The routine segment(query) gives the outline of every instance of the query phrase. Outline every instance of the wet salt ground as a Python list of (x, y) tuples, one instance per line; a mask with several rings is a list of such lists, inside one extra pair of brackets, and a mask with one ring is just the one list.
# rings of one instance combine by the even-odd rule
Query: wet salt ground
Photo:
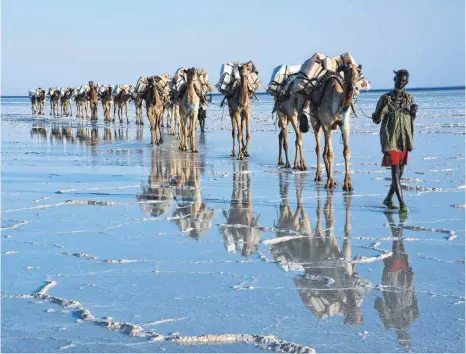
[[(273, 335), (280, 340), (314, 348), (317, 352), (464, 352), (464, 90), (413, 92), (421, 108), (416, 123), (415, 147), (406, 169), (405, 194), (410, 211), (408, 219), (400, 224), (398, 213), (386, 214), (381, 204), (390, 183), (388, 171), (380, 167), (378, 128), (361, 115), (353, 120), (351, 140), (354, 193), (342, 193), (344, 166), (338, 132), (334, 137), (337, 189), (331, 192), (314, 182), (315, 160), (313, 135), (307, 134), (303, 140), (309, 171), (302, 173), (277, 169), (277, 133), (270, 117), (271, 100), (263, 95), (255, 105), (250, 159), (241, 162), (230, 159), (231, 139), (227, 114), (214, 105), (209, 109), (206, 134), (198, 137), (200, 154), (178, 153), (176, 141), (167, 135), (163, 146), (151, 149), (147, 123), (142, 130), (133, 124), (104, 124), (101, 118), (97, 126), (75, 118), (31, 118), (27, 98), (9, 98), (2, 101), (2, 347), (4, 352), (110, 352), (197, 351), (246, 352), (290, 349), (256, 342), (178, 344), (170, 339), (215, 334)], [(78, 302), (98, 320), (107, 317), (143, 327), (141, 333), (159, 333), (167, 340), (159, 342), (123, 331), (108, 330), (99, 321), (82, 321), (78, 312), (42, 298), (16, 298), (39, 290), (48, 280), (57, 282), (46, 294)], [(361, 96), (360, 106), (369, 115), (380, 93), (372, 93)]]

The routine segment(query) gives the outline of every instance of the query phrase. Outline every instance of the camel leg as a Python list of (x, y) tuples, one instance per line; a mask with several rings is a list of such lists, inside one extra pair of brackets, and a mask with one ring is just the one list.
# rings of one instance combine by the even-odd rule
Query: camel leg
[(330, 128), (326, 129), (324, 129), (325, 145), (324, 152), (324, 160), (326, 165), (327, 175), (327, 183), (325, 187), (325, 188), (329, 189), (333, 189), (335, 187), (335, 183), (333, 177), (332, 169), (333, 165), (334, 154), (332, 144), (332, 137), (331, 135), (332, 133)]
[(247, 110), (243, 112), (244, 117), (242, 118), (245, 120), (246, 130), (246, 135), (245, 140), (246, 138), (246, 143), (244, 151), (244, 155), (247, 157), (249, 157), (248, 149), (250, 141), (250, 120), (251, 116), (250, 105)]
[(238, 160), (242, 160), (243, 158), (243, 147), (242, 149), (243, 144), (242, 127), (241, 116), (239, 112), (235, 110), (234, 114), (234, 118), (236, 123), (237, 131), (238, 148), (239, 150), (238, 156)]
[(128, 113), (128, 103), (126, 103), (125, 106), (125, 110), (126, 120), (127, 124), (129, 124)]
[(149, 145), (154, 146), (155, 144), (155, 124), (153, 114), (149, 112), (149, 108), (146, 112), (149, 120), (150, 125), (151, 137), (151, 144)]
[(115, 105), (114, 103), (114, 109), (112, 122), (115, 122), (115, 118), (117, 107), (116, 103)]
[(351, 181), (350, 172), (350, 165), (351, 151), (349, 145), (349, 136), (350, 130), (349, 119), (344, 118), (343, 124), (340, 127), (343, 137), (343, 142), (344, 146), (343, 153), (345, 161), (345, 177), (343, 187), (343, 191), (352, 191), (353, 189)]
[[(306, 168), (305, 163), (303, 164), (304, 160), (302, 150), (302, 135), (299, 129), (297, 118), (297, 114), (295, 113), (291, 119), (291, 123), (295, 132), (296, 137), (295, 144), (296, 150), (295, 152), (294, 169), (303, 170)], [(299, 157), (300, 161), (298, 163), (298, 159)]]
[(235, 147), (236, 131), (236, 126), (235, 119), (233, 114), (231, 114), (232, 133), (232, 143), (233, 143), (231, 155), (229, 156), (235, 157), (236, 155)]
[(198, 109), (196, 109), (191, 117), (191, 129), (190, 133), (191, 143), (191, 151), (195, 153), (199, 152), (198, 151), (196, 147), (195, 139), (196, 129), (196, 123), (198, 119)]
[(314, 128), (314, 132), (316, 143), (316, 149), (315, 147), (317, 165), (316, 170), (315, 181), (320, 182), (322, 181), (321, 170), (320, 164), (321, 144), (320, 140), (322, 128), (321, 127), (319, 122)]
[(279, 166), (283, 165), (282, 153), (283, 139), (283, 129), (284, 123), (282, 122), (282, 118), (280, 114), (279, 115), (279, 124), (280, 132), (278, 137), (279, 143), (278, 164), (277, 162), (278, 166)]

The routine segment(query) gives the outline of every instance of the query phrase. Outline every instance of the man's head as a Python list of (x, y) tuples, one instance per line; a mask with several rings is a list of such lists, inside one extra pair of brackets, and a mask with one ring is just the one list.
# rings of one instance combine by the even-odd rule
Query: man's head
[(401, 69), (397, 71), (394, 70), (395, 75), (394, 79), (395, 85), (395, 89), (397, 90), (401, 90), (405, 88), (409, 81), (409, 73), (408, 71), (404, 69)]

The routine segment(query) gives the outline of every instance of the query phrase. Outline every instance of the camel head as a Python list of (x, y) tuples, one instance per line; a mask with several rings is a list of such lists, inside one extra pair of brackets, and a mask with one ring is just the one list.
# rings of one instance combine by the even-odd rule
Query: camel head
[(248, 63), (244, 63), (239, 65), (239, 72), (241, 77), (247, 78), (247, 77), (250, 72), (250, 67)]
[(362, 65), (357, 66), (356, 64), (348, 64), (343, 68), (344, 78), (345, 84), (349, 87), (355, 88), (357, 82), (360, 80), (360, 76), (362, 75)]
[(196, 68), (191, 68), (186, 70), (187, 79), (188, 83), (191, 82), (195, 81), (197, 77), (197, 72)]

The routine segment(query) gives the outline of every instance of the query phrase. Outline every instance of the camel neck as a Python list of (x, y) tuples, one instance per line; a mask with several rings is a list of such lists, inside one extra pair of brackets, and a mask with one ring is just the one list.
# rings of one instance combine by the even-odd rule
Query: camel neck
[(344, 88), (344, 101), (342, 105), (343, 110), (347, 111), (346, 110), (350, 107), (352, 103), (354, 90), (353, 89), (353, 85), (349, 83), (345, 83)]
[(187, 95), (188, 103), (193, 103), (195, 93), (194, 86), (194, 82), (195, 81), (191, 80), (189, 81), (188, 82)]
[(248, 95), (248, 81), (246, 76), (245, 75), (241, 75), (240, 82), (240, 103), (242, 106), (246, 106), (247, 103), (249, 98)]

